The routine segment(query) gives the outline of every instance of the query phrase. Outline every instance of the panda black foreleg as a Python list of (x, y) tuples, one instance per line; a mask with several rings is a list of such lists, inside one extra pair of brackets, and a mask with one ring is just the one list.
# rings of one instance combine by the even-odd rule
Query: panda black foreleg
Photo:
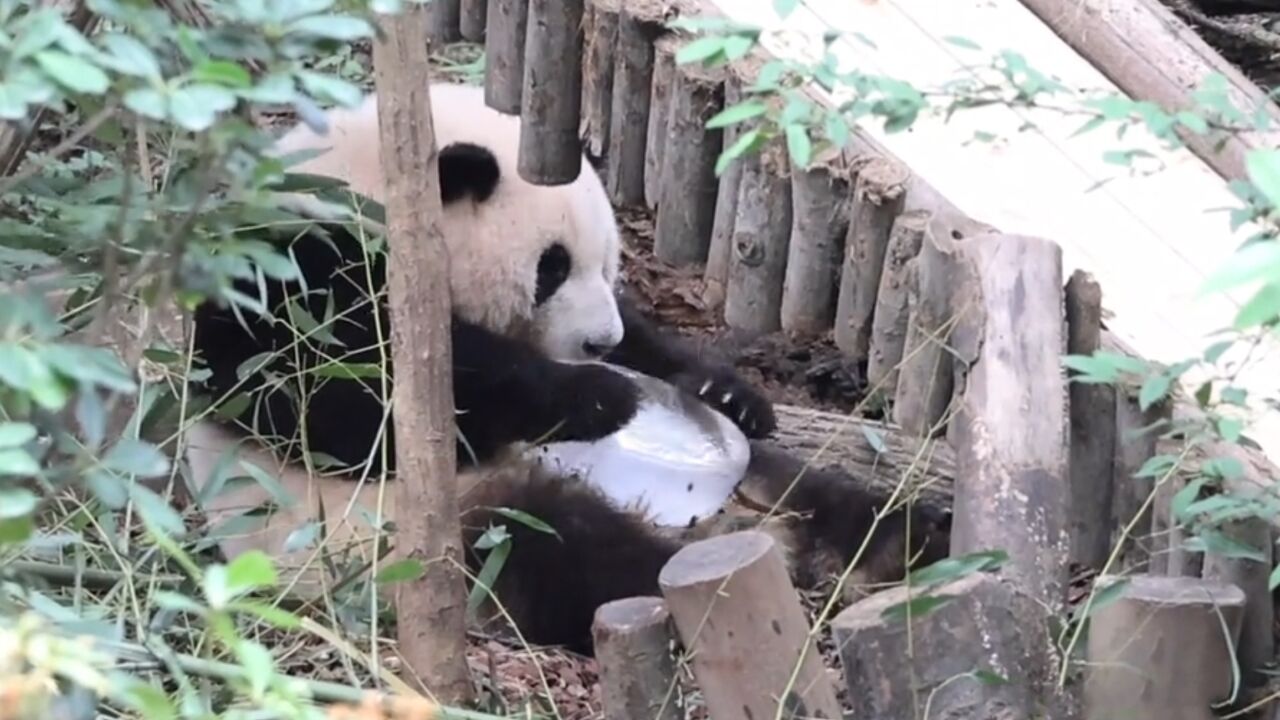
[(752, 454), (748, 474), (770, 503), (778, 503), (780, 511), (794, 513), (799, 517), (789, 522), (796, 547), (791, 548), (801, 584), (811, 584), (840, 571), (855, 558), (866, 541), (866, 547), (859, 559), (857, 575), (867, 582), (882, 583), (900, 581), (908, 570), (925, 566), (947, 557), (950, 547), (950, 514), (918, 504), (897, 508), (882, 519), (868, 540), (877, 512), (890, 499), (887, 495), (870, 491), (843, 472), (804, 466), (801, 460), (782, 450), (759, 443), (752, 443)]
[[(459, 465), (484, 464), (510, 444), (521, 441), (596, 440), (616, 431), (633, 417), (638, 404), (638, 389), (628, 378), (597, 365), (573, 365), (553, 361), (525, 342), (500, 335), (455, 316), (451, 328), (454, 397), (459, 430), (458, 455)], [(285, 332), (262, 321), (250, 320), (254, 335), (247, 334), (230, 310), (209, 302), (198, 308), (195, 319), (196, 348), (213, 373), (207, 385), (217, 399), (250, 390), (256, 399), (241, 411), (238, 419), (261, 435), (293, 439), (300, 428), (305, 427), (309, 451), (325, 454), (354, 469), (369, 464), (371, 472), (381, 472), (383, 452), (374, 448), (385, 416), (379, 381), (371, 378), (310, 380), (306, 372), (304, 387), (297, 388), (305, 398), (305, 426), (298, 417), (298, 396), (267, 386), (262, 370), (241, 383), (237, 370), (243, 362), (261, 352), (289, 345)], [(308, 368), (323, 364), (326, 359), (305, 345), (272, 360), (268, 369), (279, 377), (295, 377), (294, 361)], [(378, 339), (360, 326), (339, 328), (348, 347), (373, 347)], [(389, 424), (382, 432), (390, 470), (395, 466), (394, 438)], [(353, 360), (377, 362), (376, 352), (370, 349)]]
[(732, 367), (707, 361), (700, 357), (678, 338), (661, 331), (659, 327), (642, 313), (631, 299), (620, 293), (617, 300), (624, 327), (624, 338), (605, 360), (664, 380), (691, 393), (730, 419), (750, 438), (764, 438), (776, 429), (776, 419), (770, 402), (744, 380)]
[[(503, 525), (511, 539), (510, 552), (492, 590), (527, 642), (535, 644), (562, 645), (582, 654), (592, 655), (591, 626), (595, 611), (602, 604), (622, 598), (660, 593), (657, 580), (661, 568), (679, 548), (678, 541), (658, 535), (638, 514), (621, 511), (590, 486), (575, 479), (559, 476), (523, 463), (517, 463), (480, 482), (464, 499), (463, 526), (468, 570), (477, 575), (488, 552), (473, 548), (476, 540), (491, 526)], [(554, 528), (555, 536), (494, 511), (493, 507), (517, 509)]]
[(474, 453), (482, 461), (513, 442), (593, 441), (611, 434), (630, 421), (638, 408), (638, 388), (627, 378), (602, 366), (562, 363), (550, 359), (528, 343), (501, 335), (456, 317), (453, 322), (453, 378), (458, 427), (462, 435), (459, 452)]

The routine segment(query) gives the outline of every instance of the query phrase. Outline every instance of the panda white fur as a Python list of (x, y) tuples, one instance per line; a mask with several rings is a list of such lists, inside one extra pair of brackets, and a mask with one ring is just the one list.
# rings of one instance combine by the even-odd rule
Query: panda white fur
[[(695, 395), (736, 423), (750, 439), (770, 434), (776, 423), (770, 404), (727, 367), (706, 362), (655, 327), (619, 292), (619, 232), (607, 195), (584, 156), (581, 175), (571, 184), (547, 187), (528, 184), (515, 172), (520, 120), (487, 108), (480, 88), (438, 83), (430, 88), (443, 208), (441, 223), (450, 258), (454, 394), (460, 433), (458, 453), (465, 548), (472, 573), (483, 563), (471, 546), (491, 524), (505, 524), (513, 537), (512, 552), (494, 591), (527, 640), (590, 652), (590, 622), (597, 606), (615, 598), (657, 593), (657, 572), (683, 540), (716, 531), (714, 524), (692, 529), (686, 537), (663, 535), (635, 513), (621, 511), (585, 484), (515, 459), (509, 449), (526, 443), (603, 438), (630, 421), (638, 405), (632, 381), (601, 366), (574, 362), (597, 358), (665, 380)], [(288, 198), (290, 206), (315, 221), (306, 233), (281, 233), (302, 270), (308, 294), (300, 298), (297, 284), (268, 283), (268, 306), (279, 314), (286, 292), (318, 319), (346, 313), (330, 330), (343, 346), (296, 342), (295, 330), (209, 301), (195, 311), (194, 349), (211, 371), (207, 389), (220, 401), (251, 391), (254, 400), (238, 414), (237, 425), (202, 422), (187, 434), (186, 458), (211, 524), (260, 505), (272, 497), (257, 482), (212, 490), (233, 475), (229, 448), (278, 480), (297, 505), (276, 507), (263, 528), (221, 541), (227, 556), (257, 547), (287, 564), (315, 563), (315, 546), (284, 552), (287, 537), (323, 509), (329, 546), (369, 541), (368, 517), (351, 506), (385, 517), (390, 489), (373, 479), (385, 463), (394, 471), (394, 447), (380, 398), (386, 391), (378, 378), (336, 379), (298, 373), (337, 357), (347, 363), (378, 363), (377, 337), (390, 337), (384, 293), (374, 314), (365, 285), (384, 291), (384, 255), (364, 266), (358, 228), (380, 230), (375, 222), (339, 223), (306, 196)], [(802, 582), (853, 555), (871, 521), (875, 501), (846, 478), (803, 470), (801, 462), (757, 447), (752, 466), (796, 485), (788, 491), (786, 508), (809, 514), (788, 544), (810, 560), (798, 569)], [(338, 177), (363, 196), (383, 199), (376, 100), (372, 95), (357, 109), (330, 111), (325, 137), (299, 126), (282, 137), (274, 149), (280, 155), (325, 148), (326, 152), (291, 168), (291, 172)], [(930, 518), (894, 516), (870, 552), (872, 577), (884, 580), (903, 568), (908, 533), (912, 549), (925, 545), (928, 557), (945, 555), (945, 532)], [(310, 475), (297, 461), (301, 425), (309, 448), (348, 465), (341, 477)], [(558, 537), (535, 531), (494, 513), (494, 507), (519, 509), (555, 527)], [(280, 438), (285, 449), (274, 453), (243, 440), (243, 426), (254, 426), (257, 435)], [(299, 400), (276, 386), (280, 377), (305, 380), (303, 423), (298, 421)], [(240, 378), (240, 366), (268, 350), (284, 351), (262, 371)], [(243, 281), (238, 288), (254, 296), (254, 284)]]

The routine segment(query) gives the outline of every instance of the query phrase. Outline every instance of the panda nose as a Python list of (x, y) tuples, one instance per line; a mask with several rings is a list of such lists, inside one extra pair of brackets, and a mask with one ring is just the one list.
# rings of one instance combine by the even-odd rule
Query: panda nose
[(599, 358), (604, 356), (615, 347), (613, 343), (601, 343), (589, 341), (584, 341), (582, 345), (583, 352), (589, 357), (595, 358)]

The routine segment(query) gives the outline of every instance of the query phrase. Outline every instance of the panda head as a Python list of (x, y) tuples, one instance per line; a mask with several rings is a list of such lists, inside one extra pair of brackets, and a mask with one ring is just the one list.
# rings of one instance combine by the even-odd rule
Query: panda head
[[(523, 180), (516, 170), (520, 128), (519, 117), (501, 114), (484, 104), (482, 88), (440, 82), (430, 87), (443, 213), (441, 225), (449, 255), (453, 312), (493, 331), (530, 340), (551, 357), (568, 361), (596, 359), (622, 340), (623, 327), (614, 293), (619, 271), (620, 239), (614, 214), (599, 178), (583, 156), (580, 176), (569, 184), (542, 187)], [(326, 151), (292, 167), (292, 171), (345, 179), (353, 191), (385, 203), (384, 177), (376, 141), (379, 130), (376, 97), (370, 95), (357, 109), (330, 111), (328, 132), (323, 137), (300, 125), (275, 143), (278, 154), (320, 149)]]

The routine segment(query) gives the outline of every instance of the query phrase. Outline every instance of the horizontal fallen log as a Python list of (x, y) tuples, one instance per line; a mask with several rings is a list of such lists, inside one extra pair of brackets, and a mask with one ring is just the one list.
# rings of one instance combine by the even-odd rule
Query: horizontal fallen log
[[(752, 445), (763, 445), (783, 450), (816, 469), (843, 471), (873, 492), (889, 494), (906, 479), (911, 487), (919, 490), (919, 503), (940, 510), (950, 509), (956, 454), (945, 440), (926, 440), (910, 436), (896, 427), (875, 421), (852, 418), (846, 415), (787, 405), (775, 405), (778, 428), (770, 439), (753, 441)], [(751, 494), (750, 482), (743, 490)]]

